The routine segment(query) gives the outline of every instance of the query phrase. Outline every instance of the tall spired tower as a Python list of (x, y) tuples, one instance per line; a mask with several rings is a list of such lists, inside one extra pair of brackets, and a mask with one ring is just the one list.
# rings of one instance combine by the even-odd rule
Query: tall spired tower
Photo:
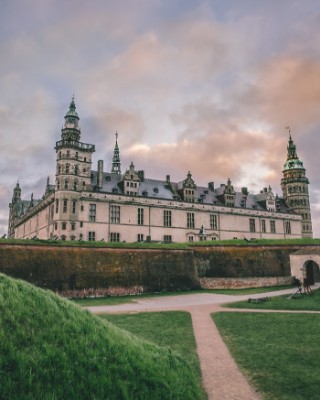
[(310, 208), (308, 187), (309, 183), (303, 163), (299, 158), (296, 151), (296, 146), (293, 140), (289, 128), (289, 139), (287, 147), (287, 159), (284, 165), (283, 176), (281, 183), (281, 187), (283, 192), (283, 196), (288, 206), (294, 211), (302, 216), (302, 237), (313, 237), (312, 228), (311, 213)]

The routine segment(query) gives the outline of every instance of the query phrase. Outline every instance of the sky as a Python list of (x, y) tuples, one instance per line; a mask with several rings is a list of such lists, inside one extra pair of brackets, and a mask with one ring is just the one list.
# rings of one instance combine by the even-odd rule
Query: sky
[(205, 186), (212, 181), (218, 186), (229, 178), (236, 189), (246, 185), (251, 193), (258, 193), (268, 184), (281, 197), (280, 181), (287, 154), (288, 132), (285, 128), (289, 125), (299, 158), (305, 163), (309, 185), (314, 237), (320, 237), (320, 178), (319, 169), (320, 109), (320, 0), (66, 0), (0, 0), (0, 235), (7, 232), (8, 212), (14, 186), (19, 182), (23, 199), (41, 198), (44, 193), (47, 177), (54, 183), (56, 157), (54, 145), (60, 139), (64, 116), (74, 95), (81, 126), (81, 142), (96, 144), (92, 169), (97, 170), (97, 160), (104, 160), (105, 171), (110, 171), (116, 131), (117, 132), (123, 173), (133, 160), (136, 170), (144, 170), (147, 178), (164, 179), (169, 174), (172, 181), (182, 181), (190, 170), (197, 185)]

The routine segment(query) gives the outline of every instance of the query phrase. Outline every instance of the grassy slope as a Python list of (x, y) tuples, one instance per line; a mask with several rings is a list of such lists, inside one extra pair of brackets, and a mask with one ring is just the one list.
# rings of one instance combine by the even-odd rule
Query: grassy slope
[(165, 348), (161, 348), (139, 339), (107, 322), (103, 322), (98, 318), (49, 292), (44, 291), (24, 282), (11, 279), (0, 273), (0, 385), (1, 389), (0, 398), (7, 399), (107, 399), (196, 399), (202, 397), (202, 393), (195, 383), (195, 378), (191, 369), (180, 356)]
[(319, 389), (320, 385), (320, 365), (319, 361), (320, 355), (319, 337), (320, 325), (320, 315), (272, 313), (228, 313), (213, 314), (213, 318), (238, 365), (252, 378), (254, 383), (264, 394), (265, 399), (289, 400), (320, 399)]
[(199, 361), (196, 351), (196, 345), (193, 330), (192, 322), (190, 313), (179, 311), (169, 311), (167, 312), (139, 313), (133, 314), (112, 314), (100, 315), (100, 317), (108, 320), (117, 326), (126, 330), (145, 339), (162, 346), (168, 346), (183, 356), (197, 373), (201, 381), (201, 375)]

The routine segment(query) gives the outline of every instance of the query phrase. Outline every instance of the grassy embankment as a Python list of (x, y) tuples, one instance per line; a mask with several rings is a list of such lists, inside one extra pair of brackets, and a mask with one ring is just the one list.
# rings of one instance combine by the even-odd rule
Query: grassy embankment
[(88, 247), (92, 247), (123, 248), (128, 249), (132, 248), (137, 249), (176, 249), (181, 250), (186, 249), (190, 249), (201, 246), (211, 247), (226, 246), (320, 246), (320, 239), (300, 238), (302, 239), (256, 239), (248, 241), (241, 239), (225, 240), (205, 241), (189, 243), (172, 243), (150, 242), (135, 243), (115, 242), (70, 241), (30, 239), (0, 239), (0, 244), (32, 245), (50, 245), (57, 246)]
[(196, 347), (192, 324), (191, 315), (185, 312), (170, 311), (172, 312), (159, 312), (149, 313), (100, 315), (101, 318), (108, 320), (120, 328), (122, 328), (142, 338), (161, 346), (167, 346), (182, 355), (192, 367), (196, 372), (200, 383), (201, 375), (199, 361), (196, 351)]
[[(320, 366), (319, 362), (320, 352), (319, 338), (320, 324), (320, 315), (316, 314), (262, 313), (254, 312), (250, 313), (240, 312), (223, 312), (212, 315), (225, 341), (238, 364), (252, 379), (254, 383), (264, 395), (264, 399), (290, 400), (320, 399), (319, 389), (320, 385)], [(320, 291), (318, 290), (311, 295), (298, 296), (290, 300), (288, 295), (274, 298), (267, 302), (255, 304), (244, 302), (228, 304), (228, 307), (284, 310), (320, 310)]]
[(12, 279), (0, 273), (0, 385), (1, 389), (0, 398), (7, 399), (42, 399), (149, 399), (203, 399), (203, 393), (192, 369), (181, 356), (167, 348), (163, 348), (144, 341), (87, 312), (47, 291), (42, 290), (22, 281)]

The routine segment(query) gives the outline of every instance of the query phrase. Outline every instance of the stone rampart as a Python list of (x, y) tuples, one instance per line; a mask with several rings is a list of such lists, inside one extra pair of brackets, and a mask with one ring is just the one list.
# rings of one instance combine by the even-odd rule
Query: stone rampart
[(40, 245), (0, 244), (0, 271), (14, 277), (23, 279), (41, 287), (58, 292), (68, 297), (83, 297), (134, 294), (138, 293), (188, 290), (201, 288), (269, 286), (290, 282), (291, 278), (290, 265), (290, 254), (297, 251), (300, 247), (290, 246), (233, 246), (195, 247), (189, 250), (159, 249), (135, 249), (127, 248), (89, 247), (81, 246), (77, 247)]
[(28, 281), (38, 286), (62, 293), (69, 297), (135, 294), (137, 293), (188, 290), (199, 288), (199, 283), (194, 266), (192, 250), (171, 250), (127, 249), (79, 247), (0, 245), (0, 271), (14, 277)]

